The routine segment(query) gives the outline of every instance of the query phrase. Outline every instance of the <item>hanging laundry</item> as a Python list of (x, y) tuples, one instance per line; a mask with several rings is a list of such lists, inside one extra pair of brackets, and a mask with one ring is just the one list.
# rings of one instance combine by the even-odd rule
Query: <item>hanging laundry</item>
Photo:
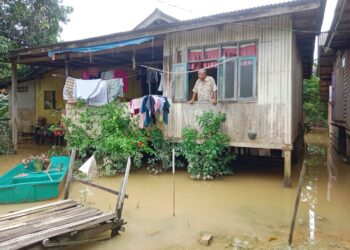
[(107, 88), (108, 102), (112, 102), (113, 101), (118, 97), (123, 97), (123, 89), (124, 83), (123, 85), (123, 80), (122, 78), (119, 78), (115, 79), (107, 80)]
[(163, 92), (164, 78), (164, 74), (162, 73), (160, 73), (160, 81), (158, 89), (158, 92), (162, 93)]
[(152, 118), (153, 123), (156, 124), (155, 111), (155, 101), (154, 99), (151, 95), (146, 97), (143, 100), (141, 110), (141, 114), (145, 114), (145, 118), (144, 125), (146, 127), (148, 127)]
[(136, 115), (139, 114), (140, 110), (142, 106), (142, 104), (144, 97), (140, 97), (142, 98), (136, 98), (131, 100), (130, 103), (130, 111), (132, 115)]
[(104, 81), (100, 80), (99, 83), (98, 87), (96, 91), (97, 94), (90, 98), (88, 98), (88, 104), (92, 106), (102, 106), (108, 104), (107, 81)]
[(168, 116), (170, 109), (170, 105), (166, 97), (157, 95), (148, 95), (143, 97), (134, 99), (130, 101), (130, 111), (132, 116), (138, 115), (139, 119), (139, 128), (149, 127), (150, 123), (156, 124), (156, 115), (160, 113), (159, 119), (162, 123), (162, 121), (166, 124), (168, 124)]
[(119, 69), (115, 69), (114, 72), (114, 78), (122, 78), (123, 80), (123, 85), (124, 83), (123, 90), (124, 94), (128, 92), (128, 74), (125, 70)]
[(99, 79), (89, 80), (75, 79), (76, 87), (76, 96), (78, 99), (82, 99), (87, 100), (90, 98), (94, 98), (95, 96), (99, 94), (98, 90), (100, 86), (99, 84), (101, 80)]
[(168, 117), (170, 110), (170, 104), (167, 99), (167, 97), (164, 97), (165, 100), (163, 108), (163, 120), (165, 124), (168, 124)]
[(110, 71), (106, 71), (101, 73), (101, 79), (104, 80), (109, 80), (115, 78), (114, 75), (114, 71), (112, 70)]
[(76, 86), (75, 79), (71, 77), (67, 77), (63, 90), (63, 99), (69, 102), (75, 102), (76, 100)]

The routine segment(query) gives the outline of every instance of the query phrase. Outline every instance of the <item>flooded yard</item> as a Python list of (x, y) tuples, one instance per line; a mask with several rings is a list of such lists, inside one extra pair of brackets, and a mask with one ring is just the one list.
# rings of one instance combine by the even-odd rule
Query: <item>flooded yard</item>
[[(176, 216), (172, 216), (172, 204), (173, 187), (171, 174), (151, 175), (144, 170), (131, 172), (127, 188), (130, 198), (126, 200), (123, 216), (127, 222), (125, 234), (108, 241), (85, 245), (83, 249), (237, 249), (287, 249), (287, 241), (294, 204), (298, 179), (301, 166), (293, 166), (292, 188), (283, 188), (283, 180), (282, 167), (267, 168), (247, 165), (235, 171), (235, 175), (212, 181), (193, 181), (185, 170), (179, 170), (176, 174)], [(298, 249), (350, 249), (350, 224), (348, 219), (350, 208), (350, 165), (345, 164), (339, 156), (328, 146), (327, 131), (315, 131), (306, 135), (307, 149), (308, 153), (305, 158), (307, 167), (294, 238), (294, 246)], [(70, 198), (105, 211), (115, 210), (116, 196), (73, 182)], [(41, 152), (45, 152), (48, 148), (23, 146), (15, 156), (0, 156), (0, 175), (21, 161), (23, 157)], [(113, 189), (119, 189), (121, 176), (99, 178), (94, 182)], [(0, 214), (50, 202), (42, 202), (0, 206)], [(215, 235), (210, 247), (200, 245), (197, 240), (205, 231)]]

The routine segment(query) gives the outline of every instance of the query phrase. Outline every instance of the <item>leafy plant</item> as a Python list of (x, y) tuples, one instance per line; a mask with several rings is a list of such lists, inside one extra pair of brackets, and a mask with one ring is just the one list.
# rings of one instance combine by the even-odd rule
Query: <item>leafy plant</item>
[(327, 103), (321, 101), (319, 93), (319, 78), (313, 75), (310, 80), (305, 80), (303, 86), (303, 98), (304, 102), (303, 107), (305, 114), (305, 122), (312, 126), (327, 126), (327, 118), (328, 114), (327, 109)]
[(172, 150), (175, 146), (170, 144), (172, 143), (170, 142), (164, 138), (162, 131), (158, 128), (152, 128), (149, 132), (149, 140), (150, 146), (152, 150), (149, 152), (147, 161), (149, 165), (148, 165), (147, 169), (150, 173), (154, 174), (158, 174), (162, 172), (167, 171), (171, 168), (172, 160)]
[(193, 179), (212, 179), (215, 177), (227, 174), (231, 174), (232, 172), (229, 167), (230, 162), (236, 157), (231, 153), (229, 145), (229, 137), (221, 131), (220, 126), (226, 119), (225, 114), (219, 113), (217, 114), (213, 112), (205, 112), (195, 118), (196, 119), (201, 131), (191, 128), (185, 128), (183, 131), (183, 140), (181, 148), (182, 153), (189, 163), (188, 171)]
[(125, 108), (120, 102), (114, 102), (99, 108), (88, 108), (72, 120), (72, 118), (63, 118), (69, 132), (66, 136), (69, 146), (78, 149), (82, 157), (87, 157), (92, 150), (98, 162), (99, 171), (103, 174), (113, 175), (119, 172), (124, 172), (128, 155), (132, 158), (134, 167), (141, 167), (143, 153), (153, 152), (147, 143), (147, 136), (146, 132), (140, 129), (127, 113)]
[[(10, 67), (8, 55), (9, 54), (9, 50), (21, 47), (26, 47), (57, 42), (62, 29), (61, 24), (66, 24), (69, 20), (68, 15), (74, 10), (70, 7), (64, 6), (60, 0), (49, 0), (45, 1), (39, 0), (33, 0), (29, 1), (25, 0), (2, 0), (0, 3), (0, 79), (5, 78), (10, 76)], [(29, 72), (30, 67), (23, 65), (19, 65), (18, 70), (18, 75), (21, 76), (25, 75)]]
[(47, 154), (50, 159), (53, 156), (58, 156), (69, 155), (69, 151), (67, 150), (66, 149), (66, 148), (58, 146), (52, 146), (54, 147), (50, 147), (52, 148), (48, 150)]

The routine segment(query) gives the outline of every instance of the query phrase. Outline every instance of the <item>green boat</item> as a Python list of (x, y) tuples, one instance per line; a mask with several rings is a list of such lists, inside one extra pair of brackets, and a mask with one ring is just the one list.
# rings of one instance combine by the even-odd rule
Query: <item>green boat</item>
[(60, 187), (67, 172), (69, 164), (70, 157), (64, 156), (54, 156), (50, 158), (51, 165), (48, 171), (36, 171), (33, 161), (28, 164), (27, 167), (22, 163), (11, 169), (7, 173), (0, 177), (0, 203), (18, 203), (39, 201), (58, 197), (61, 187)]

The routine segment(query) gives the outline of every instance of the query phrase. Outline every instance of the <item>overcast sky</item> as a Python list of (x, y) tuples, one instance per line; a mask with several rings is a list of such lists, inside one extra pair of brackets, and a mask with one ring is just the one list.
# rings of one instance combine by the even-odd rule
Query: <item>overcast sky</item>
[[(182, 20), (224, 12), (275, 3), (286, 2), (282, 0), (189, 0), (128, 0), (124, 1), (110, 0), (63, 0), (63, 4), (74, 7), (74, 11), (70, 16), (70, 22), (63, 26), (63, 31), (60, 38), (64, 41), (75, 40), (129, 30), (133, 28), (150, 14), (155, 8), (159, 8), (164, 12), (178, 19)], [(328, 30), (332, 20), (335, 7), (337, 0), (328, 0), (326, 8), (324, 23), (322, 29), (324, 31)], [(175, 4), (177, 7), (170, 6)]]

